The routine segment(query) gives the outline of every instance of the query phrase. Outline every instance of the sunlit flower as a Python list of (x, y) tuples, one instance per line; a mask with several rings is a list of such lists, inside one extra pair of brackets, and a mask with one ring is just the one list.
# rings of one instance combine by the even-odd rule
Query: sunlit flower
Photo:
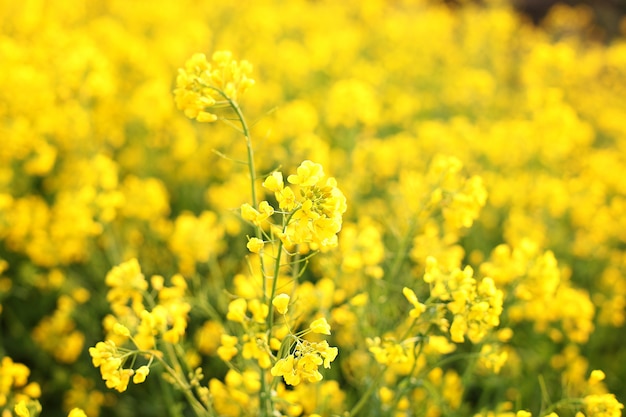
[(276, 296), (272, 301), (273, 306), (275, 307), (279, 314), (286, 314), (290, 300), (290, 299), (289, 295), (283, 293)]

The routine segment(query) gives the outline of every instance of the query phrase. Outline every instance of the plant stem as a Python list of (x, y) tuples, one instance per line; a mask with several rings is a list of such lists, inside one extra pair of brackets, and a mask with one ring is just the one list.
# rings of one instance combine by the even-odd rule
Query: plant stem
[(402, 267), (404, 263), (408, 257), (412, 242), (413, 235), (414, 235), (417, 228), (417, 225), (415, 221), (411, 221), (408, 232), (402, 239), (399, 246), (398, 251), (392, 265), (389, 270), (388, 277), (388, 282), (397, 282), (396, 278), (399, 276)]
[[(251, 193), (252, 207), (257, 209), (258, 205), (256, 191), (256, 172), (254, 160), (254, 154), (249, 129), (244, 116), (238, 104), (223, 92), (219, 90), (217, 90), (228, 102), (231, 107), (235, 112), (241, 124), (242, 132), (246, 141), (248, 164), (251, 186)], [(270, 297), (267, 299), (266, 288), (266, 276), (263, 250), (259, 254), (259, 256), (262, 279), (263, 296), (267, 301), (269, 309), (268, 316), (268, 340), (271, 335), (271, 330), (273, 323), (272, 300), (274, 298), (280, 265), (280, 257), (282, 250), (282, 242), (279, 242), (274, 278)], [(261, 389), (259, 393), (259, 397), (261, 413), (262, 417), (268, 417), (272, 414), (273, 406), (271, 394), (263, 369), (259, 369), (261, 382)], [(256, 237), (263, 240), (263, 231), (260, 226), (256, 226)]]
[(251, 195), (252, 205), (256, 210), (257, 206), (257, 200), (255, 184), (256, 182), (256, 173), (254, 161), (254, 155), (250, 133), (247, 123), (239, 105), (233, 100), (221, 91), (217, 90), (228, 102), (231, 107), (235, 112), (241, 124), (243, 134), (245, 138), (246, 142), (248, 163), (249, 173), (251, 181)]
[(357, 403), (350, 411), (347, 415), (349, 417), (353, 417), (357, 415), (360, 411), (366, 404), (378, 386), (381, 379), (384, 374), (384, 369), (379, 369), (379, 374), (375, 377), (365, 393), (361, 397)]
[(267, 320), (269, 334), (268, 337), (271, 337), (271, 332), (273, 325), (273, 319), (272, 302), (275, 296), (276, 290), (280, 269), (281, 263), (280, 265), (281, 256), (283, 248), (283, 242), (279, 238), (278, 243), (277, 252), (274, 269), (272, 287), (269, 299), (268, 300), (269, 313), (268, 314), (268, 322)]
[(212, 410), (206, 409), (194, 395), (191, 390), (191, 386), (186, 379), (185, 375), (176, 353), (169, 343), (165, 343), (165, 352), (172, 363), (173, 367), (168, 364), (164, 359), (154, 356), (156, 360), (162, 364), (175, 381), (178, 386), (197, 416), (199, 417), (212, 416), (213, 414)]
[[(246, 142), (248, 163), (251, 186), (251, 195), (252, 207), (256, 209), (258, 207), (256, 191), (256, 172), (254, 158), (254, 153), (249, 128), (242, 111), (237, 102), (233, 100), (220, 90), (215, 90), (226, 99), (231, 107), (235, 112), (241, 124), (243, 134)], [(262, 250), (259, 256), (261, 268), (263, 295), (267, 300), (266, 289), (266, 279), (263, 254)], [(260, 226), (256, 226), (256, 238), (263, 239), (263, 232)]]

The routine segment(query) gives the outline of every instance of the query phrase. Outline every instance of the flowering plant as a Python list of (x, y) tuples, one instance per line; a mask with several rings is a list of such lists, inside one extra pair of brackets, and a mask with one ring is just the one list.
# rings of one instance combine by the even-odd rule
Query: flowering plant
[(228, 3), (159, 0), (124, 8), (118, 1), (56, 7), (34, 1), (0, 5), (0, 54), (7, 70), (0, 74), (0, 127), (4, 137), (0, 151), (0, 416), (244, 416), (335, 417), (378, 416), (621, 417), (626, 373), (622, 351), (626, 300), (624, 123), (626, 106), (619, 93), (626, 83), (624, 38), (600, 43), (588, 8), (556, 6), (538, 26), (531, 25), (502, 1), (442, 2), (431, 0), (316, 2), (301, 0)]

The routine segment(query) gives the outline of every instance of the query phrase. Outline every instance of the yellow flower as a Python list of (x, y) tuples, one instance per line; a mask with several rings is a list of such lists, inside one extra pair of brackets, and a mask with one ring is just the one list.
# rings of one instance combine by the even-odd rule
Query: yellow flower
[(313, 162), (309, 160), (304, 160), (301, 164), (297, 169), (297, 174), (293, 174), (288, 176), (288, 182), (292, 184), (303, 186), (313, 186), (317, 184), (324, 176), (323, 167), (319, 164)]
[(108, 273), (105, 278), (105, 282), (110, 288), (107, 294), (107, 299), (110, 303), (113, 311), (120, 314), (126, 311), (129, 301), (134, 311), (138, 313), (144, 310), (143, 301), (143, 292), (148, 289), (148, 284), (142, 272), (138, 260), (134, 258), (113, 267)]
[(81, 409), (79, 408), (74, 408), (69, 412), (67, 417), (87, 417), (86, 413)]
[(621, 410), (625, 407), (616, 399), (614, 394), (595, 394), (586, 396), (583, 400), (585, 405), (585, 409), (589, 417), (621, 417), (622, 413)]
[(235, 347), (238, 342), (238, 338), (235, 336), (231, 336), (226, 334), (222, 334), (220, 338), (221, 340), (221, 346), (217, 348), (217, 353), (220, 358), (225, 361), (229, 361), (238, 353), (238, 349)]
[(258, 323), (263, 323), (267, 317), (269, 312), (269, 308), (267, 304), (261, 302), (257, 299), (251, 299), (247, 304), (248, 311), (252, 314), (252, 319)]
[(296, 197), (293, 191), (290, 187), (285, 187), (279, 191), (275, 192), (275, 196), (279, 204), (279, 208), (286, 211), (290, 211), (294, 209), (296, 205)]
[(130, 332), (128, 328), (125, 326), (119, 323), (116, 323), (113, 328), (114, 333), (116, 333), (116, 334), (124, 337), (128, 337), (130, 336)]
[(281, 191), (284, 186), (283, 176), (281, 172), (274, 172), (266, 178), (262, 185), (269, 190), (276, 193)]
[(19, 417), (30, 417), (30, 412), (26, 404), (26, 400), (21, 400), (14, 406), (14, 410), (15, 414)]
[(279, 314), (286, 314), (290, 300), (290, 299), (289, 295), (283, 293), (278, 295), (272, 300), (273, 307), (274, 306), (275, 307)]
[(254, 237), (250, 238), (246, 246), (252, 253), (259, 253), (264, 246), (264, 241), (258, 238)]
[(298, 385), (300, 382), (300, 377), (294, 368), (294, 363), (295, 359), (293, 355), (290, 355), (285, 358), (281, 359), (272, 367), (270, 371), (273, 376), (282, 376), (287, 384), (292, 385)]
[(407, 299), (414, 307), (409, 314), (411, 318), (417, 318), (426, 310), (426, 306), (424, 304), (420, 303), (415, 292), (407, 287), (403, 287), (403, 294)]
[(254, 80), (248, 77), (252, 71), (252, 65), (245, 60), (240, 62), (233, 60), (231, 51), (216, 51), (211, 58), (213, 62), (209, 63), (204, 53), (195, 53), (185, 64), (184, 68), (179, 69), (174, 92), (175, 105), (188, 117), (201, 122), (212, 122), (218, 119), (217, 115), (208, 110), (219, 104), (228, 103), (228, 100), (236, 102), (246, 89), (254, 84)]
[(322, 318), (317, 319), (310, 324), (310, 329), (315, 333), (330, 335), (331, 334), (330, 327), (330, 326), (327, 321), (326, 318), (322, 317)]
[(264, 221), (274, 214), (274, 210), (272, 206), (266, 201), (262, 201), (259, 205), (258, 210), (253, 207), (248, 203), (244, 203), (241, 207), (241, 214), (243, 219), (248, 221), (258, 226)]
[(228, 308), (227, 319), (233, 321), (243, 323), (245, 319), (247, 319), (246, 313), (247, 309), (247, 304), (246, 300), (242, 298), (238, 298), (230, 302)]
[(589, 383), (591, 384), (595, 384), (605, 379), (605, 373), (601, 370), (593, 370), (590, 375), (589, 379)]
[(241, 215), (244, 220), (254, 223), (259, 216), (260, 213), (253, 206), (248, 203), (243, 203), (240, 209), (241, 211)]
[(150, 371), (149, 367), (144, 365), (137, 369), (133, 377), (133, 383), (138, 384), (143, 382), (147, 379), (146, 378)]
[(265, 334), (260, 333), (249, 338), (248, 335), (244, 335), (244, 341), (242, 348), (242, 356), (246, 359), (256, 359), (261, 368), (266, 369), (271, 366), (271, 359), (267, 348), (267, 339)]
[(297, 343), (294, 353), (277, 361), (270, 371), (273, 376), (282, 376), (288, 385), (298, 385), (301, 381), (314, 382), (320, 381), (323, 377), (318, 370), (319, 366), (323, 364), (325, 368), (329, 368), (332, 361), (336, 358), (338, 351), (337, 347), (330, 347), (326, 341), (319, 343), (315, 343), (304, 341)]
[(369, 347), (369, 351), (373, 354), (376, 361), (381, 364), (387, 365), (405, 363), (409, 361), (409, 353), (406, 345), (399, 343), (392, 339), (388, 339), (382, 340), (379, 336), (372, 339), (368, 338), (366, 341)]

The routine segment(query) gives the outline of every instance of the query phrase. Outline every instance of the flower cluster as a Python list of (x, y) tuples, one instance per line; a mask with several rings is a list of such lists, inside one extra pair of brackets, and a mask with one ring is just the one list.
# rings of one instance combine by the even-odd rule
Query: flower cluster
[(57, 308), (52, 315), (41, 320), (39, 324), (33, 329), (33, 339), (39, 343), (45, 351), (49, 352), (58, 361), (64, 363), (72, 363), (76, 361), (83, 349), (85, 336), (82, 332), (77, 329), (77, 325), (73, 317), (77, 309), (88, 300), (89, 294), (86, 290), (81, 291), (77, 290), (72, 297), (68, 296), (60, 296), (57, 302)]
[(322, 365), (326, 368), (330, 368), (330, 363), (335, 360), (338, 353), (338, 348), (329, 346), (327, 341), (313, 341), (303, 338), (308, 334), (320, 334), (331, 335), (330, 326), (325, 318), (321, 317), (311, 322), (308, 328), (298, 333), (293, 332), (287, 318), (289, 311), (290, 298), (285, 292), (273, 297), (272, 305), (285, 321), (282, 325), (273, 330), (273, 337), (268, 341), (266, 334), (260, 330), (264, 328), (269, 313), (268, 306), (254, 299), (247, 301), (241, 298), (237, 298), (229, 303), (227, 319), (242, 324), (245, 334), (240, 338), (223, 334), (217, 353), (224, 361), (231, 361), (239, 352), (238, 344), (241, 350), (241, 355), (244, 360), (253, 360), (261, 369), (269, 369), (272, 376), (283, 377), (285, 382), (289, 385), (297, 385), (303, 382), (320, 382), (323, 377), (318, 368)]
[(231, 51), (217, 51), (212, 56), (212, 62), (208, 62), (206, 56), (201, 53), (194, 54), (186, 63), (184, 68), (179, 69), (174, 92), (176, 104), (179, 109), (184, 111), (185, 115), (200, 122), (212, 122), (218, 119), (217, 114), (209, 112), (210, 109), (222, 107), (228, 105), (227, 101), (237, 102), (243, 93), (254, 84), (254, 80), (249, 77), (252, 71), (252, 65), (247, 61), (237, 61), (233, 59)]
[(377, 362), (381, 364), (388, 365), (407, 363), (411, 360), (412, 356), (413, 343), (400, 343), (393, 339), (387, 338), (383, 340), (379, 336), (372, 339), (367, 339), (369, 353), (370, 351)]
[(0, 409), (16, 407), (25, 408), (35, 408), (40, 407), (37, 400), (41, 395), (41, 388), (39, 384), (35, 382), (27, 382), (31, 371), (25, 364), (14, 362), (10, 357), (4, 356), (0, 362)]
[[(466, 335), (474, 344), (482, 341), (491, 329), (497, 327), (500, 323), (500, 318), (503, 308), (503, 292), (496, 287), (492, 278), (486, 277), (478, 281), (473, 276), (473, 269), (467, 265), (463, 270), (455, 269), (448, 273), (440, 269), (435, 258), (429, 256), (426, 263), (426, 270), (424, 274), (424, 281), (430, 285), (430, 298), (445, 303), (446, 309), (451, 313), (453, 318), (449, 329), (451, 340), (457, 343), (464, 343)], [(413, 299), (409, 298), (413, 305), (417, 305)], [(415, 317), (416, 306), (411, 313)]]
[[(282, 340), (281, 352), (288, 351), (286, 355), (277, 360), (271, 370), (272, 376), (282, 376), (286, 384), (294, 386), (298, 385), (302, 382), (320, 382), (323, 377), (318, 368), (323, 364), (324, 368), (330, 368), (330, 364), (337, 356), (339, 350), (335, 347), (330, 347), (326, 340), (319, 342), (306, 340), (302, 337), (309, 333), (331, 335), (331, 327), (323, 316), (311, 322), (308, 329), (295, 335), (289, 330), (289, 334)], [(274, 298), (272, 303), (278, 313), (286, 317), (290, 300), (287, 294), (283, 293)]]
[[(128, 352), (117, 347), (113, 341), (109, 340), (105, 342), (98, 342), (95, 347), (91, 347), (89, 351), (94, 366), (100, 368), (102, 378), (105, 382), (107, 387), (122, 392), (127, 389), (131, 377), (133, 378), (133, 382), (137, 384), (144, 382), (149, 372), (149, 366), (144, 365), (135, 370), (130, 368), (124, 368), (124, 364), (130, 356)], [(121, 333), (126, 333), (122, 328)]]
[(126, 417), (130, 414), (248, 417), (423, 416), (615, 417), (623, 413), (626, 366), (621, 356), (626, 315), (626, 158), (626, 54), (624, 22), (602, 31), (594, 23), (596, 1), (584, 6), (555, 5), (541, 22), (531, 25), (505, 1), (380, 0), (212, 2), (157, 0), (123, 7), (124, 2), (58, 0), (53, 8), (43, 1), (0, 2), (0, 54), (6, 70), (0, 74), (0, 416), (37, 417), (41, 406), (45, 415)]
[(321, 381), (323, 377), (317, 368), (322, 365), (326, 368), (330, 368), (330, 363), (336, 358), (338, 351), (336, 347), (330, 347), (326, 341), (320, 342), (315, 342), (303, 341), (297, 340), (293, 352), (277, 361), (271, 370), (271, 374), (275, 376), (282, 376), (288, 385), (298, 385), (301, 381), (314, 382)]
[[(265, 226), (264, 222), (269, 221), (274, 212), (282, 215), (282, 221), (277, 224), (272, 224), (272, 232), (278, 236), (286, 248), (291, 249), (298, 245), (302, 245), (311, 249), (324, 251), (337, 246), (337, 233), (341, 230), (343, 214), (346, 210), (346, 198), (338, 187), (336, 180), (332, 177), (326, 177), (322, 166), (306, 159), (297, 169), (297, 173), (288, 176), (287, 181), (297, 188), (284, 184), (283, 174), (279, 172), (274, 172), (264, 180), (263, 186), (274, 194), (278, 207), (272, 207), (268, 201), (262, 201), (259, 205), (258, 210), (246, 202), (241, 208), (242, 217), (258, 226)], [(249, 243), (249, 248), (253, 251), (258, 252), (263, 242), (257, 238)]]
[[(126, 390), (131, 376), (136, 384), (143, 382), (147, 377), (152, 361), (160, 356), (158, 340), (173, 344), (179, 343), (187, 328), (188, 316), (191, 306), (184, 300), (188, 284), (180, 274), (171, 278), (172, 286), (165, 286), (163, 277), (156, 275), (151, 277), (151, 286), (157, 295), (155, 300), (147, 291), (149, 286), (142, 272), (137, 260), (133, 258), (115, 267), (107, 274), (106, 282), (110, 287), (107, 296), (114, 314), (106, 317), (103, 324), (108, 331), (107, 341), (98, 343), (89, 349), (93, 365), (100, 368), (100, 372), (108, 387), (122, 392)], [(133, 365), (138, 357), (146, 358), (148, 362), (136, 369), (123, 367), (130, 359)], [(134, 348), (123, 348), (122, 346), (129, 338)], [(149, 310), (145, 308), (144, 300), (154, 307)]]
[[(187, 326), (187, 315), (191, 307), (185, 300), (187, 284), (182, 275), (176, 274), (170, 279), (173, 285), (169, 287), (164, 285), (165, 279), (161, 276), (155, 275), (151, 277), (151, 288), (156, 291), (156, 300), (148, 292), (148, 283), (145, 279), (137, 260), (134, 258), (113, 268), (107, 276), (106, 280), (110, 288), (107, 298), (115, 315), (105, 318), (105, 326), (114, 333), (110, 335), (114, 339), (116, 333), (119, 337), (119, 331), (115, 331), (115, 326), (121, 324), (129, 329), (134, 343), (141, 350), (153, 349), (156, 345), (156, 337), (162, 337), (166, 342), (177, 343), (184, 334)], [(149, 311), (144, 304), (144, 298), (153, 306)], [(130, 335), (121, 335), (126, 337)]]
[(586, 414), (589, 417), (621, 417), (624, 406), (616, 399), (614, 394), (593, 394), (584, 397), (583, 401), (584, 403)]
[(595, 308), (586, 292), (572, 287), (571, 281), (567, 278), (566, 271), (561, 270), (552, 251), (541, 252), (537, 245), (525, 239), (515, 247), (500, 245), (493, 250), (490, 259), (480, 265), (480, 272), (489, 276), (501, 287), (508, 287), (515, 296), (515, 301), (507, 310), (508, 317), (512, 322), (531, 321), (536, 331), (548, 334), (557, 341), (565, 337), (577, 342), (586, 342), (594, 328), (593, 319)]

